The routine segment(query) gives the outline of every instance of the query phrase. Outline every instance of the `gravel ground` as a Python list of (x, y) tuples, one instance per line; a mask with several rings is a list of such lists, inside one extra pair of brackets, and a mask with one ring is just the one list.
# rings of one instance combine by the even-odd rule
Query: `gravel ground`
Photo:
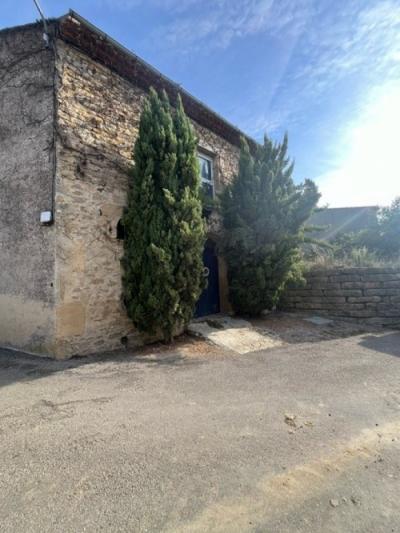
[(242, 355), (229, 353), (200, 341), (185, 338), (170, 347), (155, 346), (136, 353), (111, 354), (60, 362), (36, 358), (4, 350), (0, 351), (0, 532), (161, 532), (345, 532), (400, 532), (400, 332), (387, 332), (293, 344)]

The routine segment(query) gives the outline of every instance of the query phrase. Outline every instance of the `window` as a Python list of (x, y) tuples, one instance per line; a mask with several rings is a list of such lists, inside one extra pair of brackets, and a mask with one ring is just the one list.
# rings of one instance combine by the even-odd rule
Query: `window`
[(203, 154), (199, 154), (198, 157), (200, 168), (200, 173), (203, 192), (206, 198), (213, 198), (214, 196), (213, 166), (213, 159)]

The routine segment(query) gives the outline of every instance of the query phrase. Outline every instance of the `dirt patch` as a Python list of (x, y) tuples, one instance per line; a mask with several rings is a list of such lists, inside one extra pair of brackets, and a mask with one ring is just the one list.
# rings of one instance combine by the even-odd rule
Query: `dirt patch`
[(200, 338), (194, 338), (192, 335), (184, 334), (179, 337), (169, 344), (159, 342), (136, 349), (132, 352), (128, 352), (132, 355), (140, 357), (168, 357), (174, 354), (177, 354), (185, 358), (209, 358), (222, 357), (226, 355), (227, 351)]

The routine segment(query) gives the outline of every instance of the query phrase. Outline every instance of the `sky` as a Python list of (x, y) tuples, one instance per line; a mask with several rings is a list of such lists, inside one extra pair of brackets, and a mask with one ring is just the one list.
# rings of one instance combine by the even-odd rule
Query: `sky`
[[(278, 141), (287, 130), (289, 137), (289, 154), (295, 161), (294, 177), (297, 183), (307, 178), (315, 180), (321, 191), (321, 204), (333, 207), (368, 205), (388, 205), (400, 192), (400, 106), (400, 0), (40, 0), (47, 17), (57, 17), (73, 9), (168, 76), (256, 140), (262, 140), (264, 133)], [(0, 28), (32, 22), (38, 16), (33, 0), (2, 0), (0, 6)]]

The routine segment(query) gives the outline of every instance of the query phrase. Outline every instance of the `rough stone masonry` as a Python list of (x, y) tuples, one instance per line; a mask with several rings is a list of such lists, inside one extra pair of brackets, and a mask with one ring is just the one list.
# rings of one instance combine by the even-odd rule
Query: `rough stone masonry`
[(306, 284), (302, 286), (292, 286), (287, 289), (281, 304), (285, 310), (294, 311), (311, 311), (321, 314), (325, 314), (343, 319), (349, 319), (377, 325), (399, 327), (400, 323), (400, 268), (356, 268), (313, 269), (306, 276)]
[[(126, 314), (121, 298), (121, 269), (122, 241), (117, 238), (117, 225), (125, 205), (128, 183), (127, 175), (143, 102), (150, 86), (166, 90), (173, 102), (180, 91), (187, 112), (192, 120), (198, 136), (200, 149), (213, 158), (216, 192), (235, 174), (238, 162), (240, 132), (161, 74), (96, 29), (75, 13), (50, 22), (50, 48), (45, 46), (40, 23), (0, 31), (0, 161), (1, 183), (0, 206), (0, 345), (12, 347), (60, 358), (119, 348), (123, 339), (135, 343), (142, 342)], [(227, 290), (224, 264), (220, 260), (220, 297), (222, 310), (227, 308)], [(40, 212), (52, 210), (54, 224), (40, 225)], [(210, 233), (218, 231), (218, 223), (210, 223)]]

